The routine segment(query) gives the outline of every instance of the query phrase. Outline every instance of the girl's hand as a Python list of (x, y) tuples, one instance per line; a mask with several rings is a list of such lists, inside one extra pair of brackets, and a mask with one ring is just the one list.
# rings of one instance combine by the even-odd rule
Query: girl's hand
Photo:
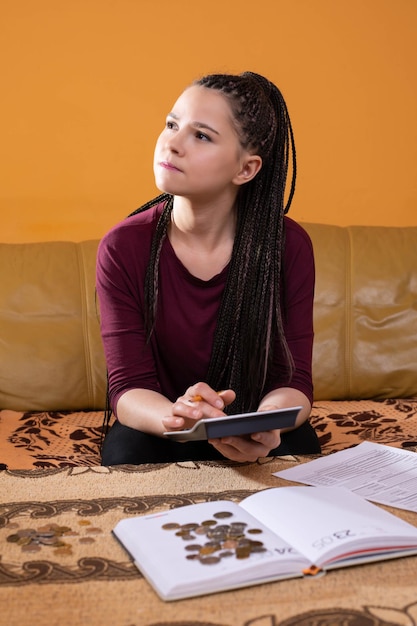
[[(281, 441), (280, 430), (272, 430), (272, 431), (253, 433), (251, 435), (235, 437), (228, 437), (209, 441), (217, 450), (227, 458), (234, 461), (243, 462), (256, 462), (258, 458), (268, 456), (269, 452), (279, 446)], [(266, 404), (262, 406), (262, 411), (274, 410), (278, 408), (275, 404)]]
[(279, 446), (281, 441), (280, 430), (265, 431), (267, 432), (252, 433), (251, 435), (234, 437), (227, 437), (220, 439), (208, 440), (221, 454), (232, 461), (243, 462), (256, 462), (260, 457), (264, 457), (268, 456), (270, 451)]
[(229, 389), (217, 392), (205, 383), (199, 382), (187, 389), (184, 395), (178, 398), (176, 402), (172, 405), (172, 415), (161, 419), (166, 430), (181, 430), (187, 428), (191, 428), (195, 422), (203, 418), (221, 417), (225, 415), (223, 408), (235, 400), (235, 392)]

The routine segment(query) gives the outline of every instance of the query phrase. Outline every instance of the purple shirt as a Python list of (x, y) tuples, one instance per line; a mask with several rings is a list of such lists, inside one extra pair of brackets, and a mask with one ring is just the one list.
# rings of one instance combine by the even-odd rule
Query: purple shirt
[[(158, 206), (123, 220), (105, 235), (99, 245), (97, 260), (97, 289), (100, 306), (101, 330), (109, 376), (110, 403), (114, 411), (120, 396), (129, 389), (142, 388), (160, 392), (173, 402), (191, 385), (205, 380), (210, 358), (219, 307), (227, 276), (228, 266), (207, 282), (192, 275), (176, 256), (168, 238), (164, 242), (161, 250), (158, 303), (155, 327), (150, 343), (146, 344), (143, 318), (144, 304), (143, 285), (150, 252), (150, 246), (162, 205)], [(303, 228), (285, 216), (286, 240), (284, 259), (285, 293), (284, 328), (288, 344), (294, 360), (295, 371), (290, 384), (279, 380), (279, 350), (276, 351), (277, 368), (271, 375), (266, 392), (281, 386), (288, 386), (300, 390), (312, 401), (313, 390), (311, 369), (313, 332), (314, 259), (311, 240)]]

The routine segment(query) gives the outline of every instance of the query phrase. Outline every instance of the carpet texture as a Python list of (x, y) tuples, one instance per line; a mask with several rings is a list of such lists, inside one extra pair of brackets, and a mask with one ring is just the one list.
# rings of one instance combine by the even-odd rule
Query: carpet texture
[[(77, 412), (22, 412), (3, 410), (0, 413), (0, 464), (10, 469), (55, 468), (83, 466), (95, 466), (100, 464), (100, 446), (103, 411)], [(314, 403), (311, 415), (311, 422), (318, 434), (323, 454), (328, 454), (368, 440), (399, 447), (411, 448), (417, 446), (417, 399), (388, 399), (379, 401), (375, 400), (345, 401), (325, 401)]]
[[(260, 489), (291, 484), (271, 474), (311, 459), (304, 457), (283, 457), (250, 464), (213, 462), (109, 467), (81, 467), (39, 470), (7, 470), (0, 473), (0, 551), (0, 623), (5, 626), (79, 626), (309, 626), (313, 625), (330, 626), (341, 624), (356, 626), (415, 626), (417, 622), (417, 556), (339, 570), (314, 578), (288, 580), (171, 603), (163, 603), (134, 566), (130, 558), (110, 533), (121, 518), (208, 500), (227, 499), (237, 501)], [(417, 514), (390, 508), (396, 514), (417, 526)], [(45, 541), (34, 545), (30, 539), (36, 533)], [(156, 549), (155, 558), (164, 558)]]

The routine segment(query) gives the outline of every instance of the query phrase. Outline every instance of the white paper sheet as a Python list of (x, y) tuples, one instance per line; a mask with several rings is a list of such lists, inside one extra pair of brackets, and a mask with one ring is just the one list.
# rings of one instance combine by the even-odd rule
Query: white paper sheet
[(417, 453), (371, 442), (363, 442), (357, 446), (275, 473), (275, 476), (292, 481), (314, 486), (342, 486), (369, 500), (382, 504), (407, 510), (417, 512)]

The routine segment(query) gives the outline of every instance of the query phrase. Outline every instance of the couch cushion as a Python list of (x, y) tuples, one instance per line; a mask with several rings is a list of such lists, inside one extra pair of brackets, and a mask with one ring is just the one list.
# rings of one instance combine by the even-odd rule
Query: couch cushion
[(55, 242), (24, 244), (0, 244), (0, 266), (2, 274), (0, 284), (0, 325), (1, 329), (0, 354), (0, 407), (21, 410), (57, 410), (98, 409), (103, 407), (105, 402), (106, 374), (103, 348), (101, 342), (95, 292), (95, 263), (98, 241), (88, 241), (80, 243)]
[(313, 366), (315, 400), (413, 397), (417, 393), (417, 227), (402, 228), (362, 226), (342, 227), (313, 224), (303, 224), (312, 239), (315, 255), (317, 276), (314, 313), (315, 335)]

